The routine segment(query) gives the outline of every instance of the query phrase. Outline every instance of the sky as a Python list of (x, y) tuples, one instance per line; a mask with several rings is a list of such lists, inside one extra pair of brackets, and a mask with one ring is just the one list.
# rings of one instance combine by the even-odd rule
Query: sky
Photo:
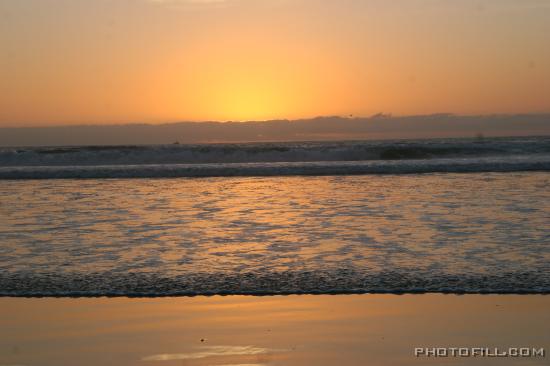
[(0, 0), (0, 127), (128, 123), (160, 123), (180, 121), (233, 121), (308, 118), (318, 116), (368, 116), (380, 112), (404, 115), (440, 113), (481, 114), (550, 113), (550, 0), (397, 0), (393, 1), (373, 0)]

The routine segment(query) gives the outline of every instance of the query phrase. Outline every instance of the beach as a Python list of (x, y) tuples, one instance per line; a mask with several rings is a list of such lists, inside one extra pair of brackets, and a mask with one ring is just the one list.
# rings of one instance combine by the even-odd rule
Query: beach
[[(93, 147), (4, 149), (0, 155), (3, 166), (0, 174), (0, 241), (0, 366), (145, 365), (203, 366), (402, 365), (544, 365), (549, 361), (539, 353), (550, 348), (550, 260), (547, 225), (550, 214), (549, 138), (508, 138), (504, 139), (277, 144), (119, 147)], [(531, 352), (530, 357), (490, 357), (511, 350)], [(470, 356), (450, 354), (458, 349)], [(167, 155), (175, 161), (162, 163)]]
[(513, 357), (505, 358), (483, 357), (415, 357), (415, 347), (483, 347), (505, 349), (512, 347), (550, 348), (550, 297), (542, 295), (453, 295), (427, 294), (423, 295), (403, 295), (271, 296), (261, 297), (245, 296), (160, 298), (92, 298), (88, 299), (54, 298), (28, 299), (0, 298), (0, 365), (86, 366), (175, 365), (274, 365), (401, 365), (405, 364), (428, 365), (547, 365), (549, 357)]
[(550, 0), (396, 0), (0, 0), (0, 366), (253, 366), (550, 365), (550, 47)]

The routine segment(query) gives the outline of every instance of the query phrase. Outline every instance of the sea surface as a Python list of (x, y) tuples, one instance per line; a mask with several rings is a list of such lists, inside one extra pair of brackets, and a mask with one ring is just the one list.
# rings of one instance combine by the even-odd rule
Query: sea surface
[(0, 296), (159, 296), (224, 294), (381, 293), (550, 293), (550, 137), (521, 138), (351, 142), (203, 145), (49, 147), (0, 149)]

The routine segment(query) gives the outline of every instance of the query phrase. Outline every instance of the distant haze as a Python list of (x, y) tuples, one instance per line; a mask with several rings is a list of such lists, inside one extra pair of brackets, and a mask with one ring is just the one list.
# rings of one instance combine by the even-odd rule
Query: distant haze
[(156, 144), (185, 143), (215, 143), (275, 141), (347, 140), (452, 137), (509, 136), (550, 135), (550, 114), (528, 115), (461, 116), (441, 114), (437, 115), (393, 117), (384, 115), (378, 115), (368, 118), (323, 117), (291, 121), (287, 120), (280, 120), (256, 122), (186, 122), (156, 125), (140, 124), (95, 126), (91, 125), (48, 127), (0, 128), (0, 146), (46, 146)]

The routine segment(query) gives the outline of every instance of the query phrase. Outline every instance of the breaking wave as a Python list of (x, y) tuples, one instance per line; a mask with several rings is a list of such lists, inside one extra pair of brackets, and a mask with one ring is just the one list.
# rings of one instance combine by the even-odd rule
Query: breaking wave
[(541, 154), (550, 154), (550, 137), (532, 137), (526, 138), (457, 139), (343, 142), (265, 143), (185, 145), (119, 146), (42, 147), (36, 148), (8, 148), (0, 149), (0, 166), (81, 166), (126, 165), (193, 164), (261, 163), (284, 162), (325, 162), (350, 161), (395, 160), (487, 157)]
[(4, 149), (0, 151), (0, 179), (110, 178), (214, 177), (237, 176), (335, 175), (383, 174), (497, 172), (550, 171), (550, 137), (522, 138), (468, 139), (348, 142), (269, 143), (255, 144), (170, 145), (148, 146), (98, 146)]
[(391, 161), (321, 162), (283, 163), (243, 163), (221, 164), (178, 164), (156, 165), (115, 165), (93, 166), (58, 166), (36, 167), (0, 167), (0, 179), (93, 179), (130, 178), (225, 177), (278, 176), (308, 176), (341, 175), (396, 174), (456, 173), (505, 172), (540, 171), (550, 171), (550, 153), (549, 155), (503, 158), (449, 159)]

